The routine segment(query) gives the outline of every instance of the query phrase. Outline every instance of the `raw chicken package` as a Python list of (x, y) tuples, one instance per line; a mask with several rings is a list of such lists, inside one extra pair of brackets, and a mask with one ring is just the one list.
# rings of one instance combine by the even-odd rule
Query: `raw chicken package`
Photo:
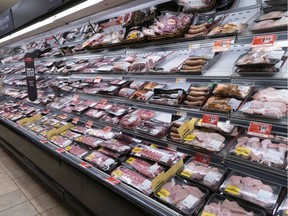
[(236, 98), (243, 99), (248, 96), (248, 95), (251, 90), (251, 86), (240, 86), (228, 84), (219, 84), (214, 88), (213, 93), (213, 94), (221, 96), (235, 97)]
[(232, 171), (221, 186), (220, 191), (226, 194), (237, 197), (262, 207), (271, 213), (274, 208), (278, 198), (280, 192), (281, 186), (271, 183), (267, 181), (262, 181), (256, 178), (243, 173)]
[(200, 209), (204, 204), (206, 198), (208, 194), (208, 190), (199, 186), (196, 186), (183, 179), (179, 177), (175, 176), (169, 180), (164, 183), (161, 187), (154, 192), (157, 199), (166, 204), (170, 207), (184, 215), (194, 215), (198, 213)]
[(98, 147), (100, 142), (101, 142), (103, 141), (99, 139), (91, 136), (83, 135), (81, 136), (76, 138), (75, 141), (78, 143), (90, 148), (94, 148)]
[(265, 139), (257, 137), (250, 136), (244, 134), (238, 138), (232, 150), (231, 149), (231, 154), (248, 160), (268, 166), (278, 168), (284, 168), (285, 162), (285, 156), (288, 148), (288, 144), (276, 142), (270, 139)]
[(279, 119), (284, 117), (287, 116), (288, 109), (287, 104), (288, 106), (288, 90), (286, 89), (276, 89), (272, 87), (269, 87), (265, 89), (259, 89), (252, 97), (253, 100), (246, 102), (240, 109), (241, 112), (246, 114), (261, 115), (266, 117)]
[(265, 212), (259, 209), (249, 206), (248, 205), (238, 201), (237, 202), (232, 199), (223, 196), (219, 194), (213, 194), (209, 199), (208, 201), (199, 215), (200, 216), (223, 216), (221, 215), (230, 216), (235, 216), (233, 215), (242, 216), (266, 216)]
[(219, 188), (220, 185), (227, 170), (227, 169), (223, 167), (213, 163), (211, 163), (208, 165), (195, 161), (195, 160), (194, 156), (187, 161), (183, 167), (178, 173), (180, 176), (184, 178), (201, 184), (209, 188), (210, 190), (215, 191)]
[(153, 137), (162, 138), (167, 134), (169, 127), (170, 129), (170, 124), (154, 120), (150, 120), (152, 121), (142, 121), (142, 122), (138, 127), (137, 125), (136, 130), (142, 133), (144, 133), (153, 136)]
[(111, 171), (117, 165), (117, 161), (114, 159), (108, 156), (97, 151), (93, 151), (89, 153), (84, 159), (98, 168), (99, 168), (104, 171)]
[(131, 155), (139, 157), (153, 161), (161, 164), (170, 166), (177, 158), (177, 156), (173, 153), (166, 150), (161, 149), (153, 148), (152, 147), (140, 144), (137, 144), (132, 150)]
[(287, 194), (284, 200), (283, 200), (278, 209), (276, 215), (279, 216), (287, 216), (288, 214), (288, 197)]
[(78, 145), (72, 145), (65, 147), (65, 150), (70, 153), (79, 158), (81, 158), (88, 153), (88, 151), (80, 146)]
[(236, 111), (242, 102), (241, 100), (238, 100), (234, 98), (223, 97), (215, 96), (211, 96), (206, 102), (202, 108), (203, 110), (221, 112), (226, 112), (224, 113)]
[(64, 148), (71, 144), (72, 144), (73, 141), (69, 139), (59, 135), (54, 135), (56, 136), (52, 136), (50, 140), (52, 143), (62, 148)]
[(200, 119), (195, 125), (198, 127), (203, 128), (201, 127), (206, 128), (211, 128), (215, 130), (219, 131), (228, 135), (236, 135), (238, 134), (237, 127), (234, 125), (226, 121), (227, 122), (223, 122), (219, 121), (215, 127), (215, 125), (203, 124), (202, 123), (202, 119)]
[(133, 169), (140, 173), (146, 177), (150, 179), (153, 179), (161, 173), (164, 169), (162, 166), (157, 163), (152, 163), (142, 159), (134, 157), (128, 157), (130, 158), (126, 159), (125, 158), (124, 165), (131, 169)]
[(117, 152), (121, 154), (126, 154), (130, 152), (132, 148), (128, 145), (127, 144), (127, 143), (112, 139), (108, 141), (104, 141), (98, 144), (101, 146), (109, 149), (110, 149)]
[(118, 179), (131, 186), (140, 191), (148, 196), (150, 196), (152, 193), (152, 186), (151, 181), (139, 173), (128, 168), (124, 166), (120, 166), (114, 170), (111, 174), (111, 176)]

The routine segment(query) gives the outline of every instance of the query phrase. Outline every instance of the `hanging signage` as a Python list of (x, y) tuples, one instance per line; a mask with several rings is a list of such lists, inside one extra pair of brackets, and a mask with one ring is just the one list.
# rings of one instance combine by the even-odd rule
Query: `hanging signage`
[(272, 125), (270, 124), (255, 122), (251, 122), (249, 126), (247, 134), (251, 135), (258, 136), (266, 138), (269, 138), (272, 128)]
[(0, 35), (3, 35), (13, 30), (14, 28), (13, 20), (12, 19), (12, 15), (10, 10), (8, 10), (6, 11), (0, 15)]
[(30, 53), (26, 53), (24, 57), (25, 66), (26, 74), (27, 87), (28, 97), (30, 101), (34, 101), (37, 100), (37, 91), (36, 82), (35, 71), (34, 58), (34, 54)]

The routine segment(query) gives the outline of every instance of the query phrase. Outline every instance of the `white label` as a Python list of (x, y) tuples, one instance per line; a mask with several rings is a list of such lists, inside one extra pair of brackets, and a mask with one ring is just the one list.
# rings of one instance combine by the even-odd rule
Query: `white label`
[(209, 142), (208, 146), (216, 150), (220, 149), (220, 147), (222, 143), (223, 142), (221, 142), (217, 140), (213, 139)]
[(103, 165), (107, 167), (111, 167), (109, 166), (112, 165), (115, 161), (112, 159), (111, 158), (107, 159), (106, 161), (104, 161)]
[(273, 51), (269, 52), (269, 53), (267, 57), (267, 58), (272, 59), (279, 59), (277, 60), (281, 59), (285, 52), (286, 51)]
[(141, 190), (142, 188), (145, 192), (146, 191), (150, 189), (151, 189), (151, 181), (147, 179), (141, 184), (140, 188), (141, 186)]
[(190, 194), (190, 195), (187, 196), (181, 203), (181, 204), (190, 209), (200, 200), (198, 198)]
[(220, 173), (212, 172), (211, 171), (209, 172), (208, 173), (204, 178), (204, 182), (205, 181), (212, 183), (216, 181), (217, 182), (219, 181), (222, 175)]
[(269, 149), (267, 154), (265, 158), (269, 161), (275, 163), (281, 163), (283, 161), (284, 157), (283, 153), (279, 151), (273, 149)]
[(260, 190), (257, 195), (256, 199), (262, 201), (266, 203), (269, 203), (271, 198), (273, 194), (273, 193), (270, 192), (265, 190), (260, 189)]
[(128, 119), (129, 123), (130, 121), (131, 123), (136, 121), (137, 120), (137, 116), (133, 115)]
[(250, 87), (251, 86), (239, 86), (238, 85), (237, 90), (244, 91), (242, 92), (247, 93), (249, 91)]
[(169, 155), (165, 154), (161, 157), (160, 161), (165, 162), (163, 163), (167, 163), (169, 161), (170, 157)]
[(63, 147), (69, 146), (68, 145), (72, 142), (69, 140), (67, 140), (63, 143), (59, 145)]
[(126, 150), (131, 148), (128, 146), (122, 146), (120, 149), (120, 150), (125, 151)]
[(158, 170), (160, 166), (159, 165), (155, 163), (155, 164), (148, 168), (150, 169), (149, 170), (148, 169), (149, 173), (153, 174)]
[(239, 106), (241, 102), (242, 101), (237, 100), (233, 98), (231, 99), (230, 100), (228, 103), (232, 108), (234, 110), (236, 110)]

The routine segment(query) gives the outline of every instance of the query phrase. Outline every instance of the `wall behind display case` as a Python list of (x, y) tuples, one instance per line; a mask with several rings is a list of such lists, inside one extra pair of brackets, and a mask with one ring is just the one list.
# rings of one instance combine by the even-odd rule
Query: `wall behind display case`
[(11, 16), (11, 11), (10, 9), (4, 12), (0, 15), (0, 36), (9, 32), (13, 30), (14, 26), (13, 23), (12, 14)]

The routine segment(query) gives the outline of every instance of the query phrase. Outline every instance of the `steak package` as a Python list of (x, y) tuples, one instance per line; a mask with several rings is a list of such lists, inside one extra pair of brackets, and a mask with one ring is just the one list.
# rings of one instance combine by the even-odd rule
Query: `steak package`
[(52, 143), (62, 148), (64, 148), (71, 144), (72, 144), (73, 141), (69, 139), (59, 135), (54, 135), (56, 136), (52, 136), (50, 140)]
[(211, 163), (208, 165), (195, 161), (195, 160), (194, 156), (192, 158), (188, 160), (178, 174), (182, 177), (186, 179), (194, 181), (203, 185), (214, 191), (216, 191), (220, 185), (227, 170), (227, 169), (223, 167), (216, 164)]
[(98, 152), (102, 153), (108, 156), (112, 157), (116, 159), (120, 158), (122, 154), (116, 152), (107, 148), (102, 147), (98, 149)]
[(129, 157), (129, 158), (125, 160), (124, 165), (131, 169), (133, 169), (150, 179), (152, 179), (159, 175), (163, 170), (164, 172), (164, 168), (162, 167), (157, 163), (152, 163), (142, 159), (134, 157)]
[(71, 145), (66, 147), (65, 146), (65, 150), (70, 153), (79, 158), (81, 158), (89, 152), (87, 150), (83, 148), (78, 145)]
[(90, 129), (86, 131), (87, 134), (101, 139), (108, 140), (112, 139), (114, 137), (115, 133), (108, 131), (107, 132), (100, 129)]
[(118, 179), (131, 186), (140, 191), (148, 196), (150, 196), (152, 193), (152, 188), (151, 181), (142, 175), (137, 172), (130, 169), (124, 166), (120, 166), (114, 170), (111, 174), (111, 176)]
[(178, 177), (174, 177), (162, 185), (159, 189), (155, 191), (154, 195), (162, 202), (170, 206), (177, 211), (185, 215), (193, 215), (197, 214), (201, 207), (204, 205), (205, 199), (208, 194), (208, 190), (201, 187), (196, 186), (190, 183), (189, 182)]
[(170, 126), (170, 124), (162, 122), (159, 122), (155, 120), (153, 121), (142, 121), (142, 122), (138, 127), (137, 125), (136, 130), (143, 133), (148, 134), (152, 136), (160, 138), (164, 137), (167, 133)]
[(128, 143), (117, 141), (119, 140), (112, 139), (108, 141), (104, 141), (98, 144), (101, 146), (107, 148), (122, 154), (126, 154), (130, 152), (132, 148), (128, 145), (126, 144)]
[(117, 161), (116, 161), (112, 158), (102, 153), (97, 151), (93, 151), (85, 157), (85, 160), (99, 168), (104, 171), (111, 171), (117, 165)]
[(101, 140), (93, 137), (91, 136), (83, 135), (81, 136), (76, 138), (75, 141), (80, 144), (82, 144), (86, 146), (91, 148), (95, 148), (99, 146), (99, 142), (100, 143), (103, 141)]
[(94, 118), (99, 119), (104, 116), (106, 112), (102, 110), (93, 109), (89, 109), (85, 114), (87, 116)]
[(220, 189), (221, 192), (237, 197), (255, 204), (262, 207), (266, 209), (270, 212), (274, 209), (276, 203), (281, 189), (279, 185), (274, 184), (266, 182), (239, 172), (232, 171), (221, 186)]
[(75, 139), (81, 136), (81, 134), (73, 132), (73, 131), (72, 131), (69, 130), (65, 131), (59, 134), (65, 137)]
[(138, 115), (129, 114), (125, 115), (121, 120), (120, 123), (119, 123), (121, 127), (127, 128), (131, 129), (136, 127), (140, 125), (142, 121), (142, 120)]

